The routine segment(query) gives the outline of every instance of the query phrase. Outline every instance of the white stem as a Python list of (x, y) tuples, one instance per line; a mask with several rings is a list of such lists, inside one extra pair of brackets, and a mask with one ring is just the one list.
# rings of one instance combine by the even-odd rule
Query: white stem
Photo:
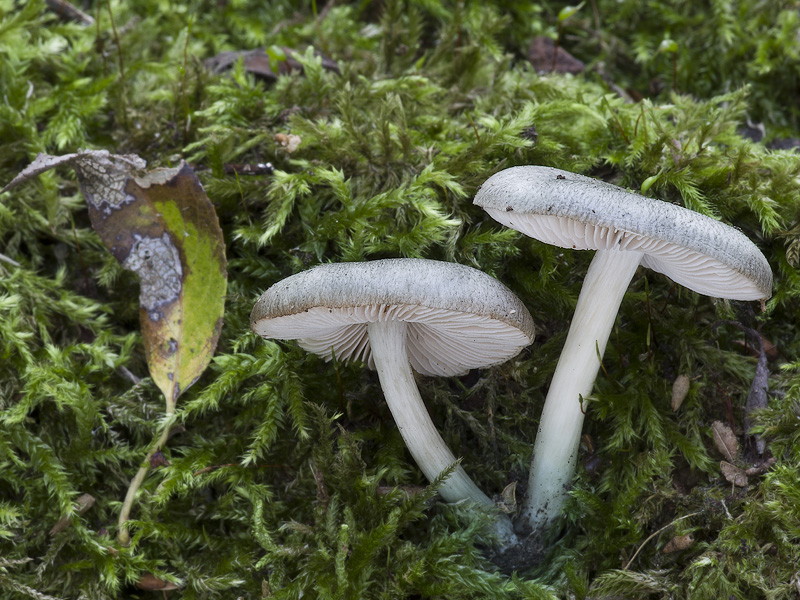
[(614, 250), (597, 250), (586, 275), (567, 337), (546, 398), (534, 447), (526, 500), (522, 514), (522, 521), (531, 527), (532, 533), (541, 535), (561, 513), (573, 478), (586, 405), (580, 401), (591, 393), (604, 351), (624, 294), (642, 258), (642, 253)]
[[(370, 323), (368, 329), (372, 353), (386, 401), (406, 445), (417, 464), (429, 481), (433, 481), (442, 472), (457, 461), (434, 425), (421, 398), (408, 361), (406, 346), (407, 322), (393, 320)], [(468, 500), (496, 510), (494, 502), (476, 486), (460, 464), (439, 487), (439, 493), (448, 502), (458, 502)], [(494, 532), (503, 546), (516, 540), (509, 518), (498, 513), (499, 518)]]

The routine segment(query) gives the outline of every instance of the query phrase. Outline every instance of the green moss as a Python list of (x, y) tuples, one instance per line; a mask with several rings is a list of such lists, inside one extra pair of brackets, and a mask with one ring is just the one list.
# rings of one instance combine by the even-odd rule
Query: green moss
[[(88, 7), (96, 26), (62, 22), (40, 2), (0, 2), (0, 181), (7, 182), (40, 151), (57, 153), (92, 147), (139, 154), (155, 166), (190, 161), (216, 207), (227, 243), (229, 285), (224, 326), (216, 358), (197, 384), (182, 396), (165, 466), (151, 469), (132, 516), (133, 544), (126, 548), (113, 541), (121, 499), (161, 421), (163, 399), (148, 375), (139, 331), (136, 280), (109, 256), (93, 231), (72, 174), (48, 173), (0, 200), (0, 597), (131, 598), (151, 595), (134, 586), (144, 572), (181, 585), (174, 598), (529, 598), (621, 596), (631, 598), (796, 597), (800, 541), (800, 433), (798, 230), (800, 226), (800, 154), (767, 148), (740, 135), (747, 119), (764, 121), (769, 138), (797, 137), (796, 7), (764, 2), (597, 1), (598, 29), (591, 2), (563, 24), (562, 46), (590, 64), (602, 59), (610, 79), (646, 97), (632, 104), (615, 95), (593, 70), (579, 77), (536, 74), (523, 57), (532, 34), (555, 35), (560, 1), (525, 8), (506, 2), (401, 2), (334, 4), (318, 19), (295, 2), (102, 3)], [(703, 298), (652, 272), (639, 271), (624, 301), (590, 405), (580, 471), (561, 536), (540, 566), (514, 576), (501, 573), (483, 554), (484, 520), (465, 509), (438, 503), (415, 466), (389, 416), (375, 374), (360, 366), (323, 361), (288, 343), (265, 342), (248, 333), (251, 304), (272, 282), (321, 262), (415, 255), (470, 264), (499, 278), (524, 299), (537, 325), (537, 340), (515, 360), (464, 379), (420, 379), (420, 389), (444, 437), (482, 487), (492, 494), (525, 477), (540, 410), (590, 256), (545, 246), (498, 226), (470, 203), (477, 188), (491, 173), (514, 164), (545, 164), (593, 175), (708, 214), (742, 229), (763, 250), (775, 272), (775, 293), (762, 314), (756, 305)], [(731, 423), (742, 436), (744, 406), (756, 365), (732, 319), (757, 330), (778, 349), (769, 365), (770, 403), (755, 419), (777, 464), (737, 490), (722, 478), (710, 428), (715, 419)], [(297, 47), (303, 68), (267, 85), (237, 64), (229, 74), (211, 74), (202, 61), (221, 51), (260, 46)], [(670, 406), (671, 384), (680, 372), (693, 379), (689, 394), (677, 413)], [(229, 175), (226, 164), (266, 162), (276, 166), (271, 176)], [(695, 543), (679, 553), (661, 552), (672, 536), (691, 533)], [(290, 155), (273, 137), (278, 133), (298, 135), (301, 145)], [(677, 43), (675, 86), (671, 56), (656, 50), (666, 35)], [(340, 74), (325, 69), (308, 44), (339, 61)], [(87, 492), (97, 501), (85, 514), (75, 514), (74, 501)], [(72, 518), (62, 532), (48, 533), (63, 516)]]

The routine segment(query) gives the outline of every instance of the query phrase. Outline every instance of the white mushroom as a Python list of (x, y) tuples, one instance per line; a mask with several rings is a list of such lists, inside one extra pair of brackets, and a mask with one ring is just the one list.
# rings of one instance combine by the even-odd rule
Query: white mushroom
[[(276, 283), (258, 299), (251, 316), (252, 329), (263, 337), (297, 340), (302, 347), (329, 360), (332, 349), (339, 360), (362, 360), (371, 368), (376, 368), (389, 407), (408, 449), (427, 478), (433, 480), (457, 461), (432, 423), (417, 389), (411, 368), (424, 375), (459, 375), (471, 369), (501, 363), (514, 356), (533, 341), (533, 322), (528, 311), (517, 297), (497, 280), (473, 268), (457, 264), (418, 259), (390, 259), (359, 263), (324, 264)], [(494, 507), (494, 503), (479, 489), (459, 465), (438, 489), (447, 502), (470, 500), (482, 505)], [(514, 536), (509, 519), (498, 519), (498, 535), (504, 545), (513, 542)]]
[(535, 444), (523, 517), (534, 532), (541, 534), (560, 514), (573, 476), (587, 397), (591, 392), (606, 344), (623, 296), (639, 264), (646, 266), (697, 292), (715, 297), (743, 300), (762, 300), (771, 296), (772, 274), (768, 263), (756, 246), (739, 231), (718, 221), (673, 204), (646, 198), (601, 181), (548, 167), (526, 166), (509, 168), (492, 176), (482, 185), (474, 201), (499, 222), (538, 240), (565, 248), (597, 250), (585, 278), (570, 329), (546, 399)]

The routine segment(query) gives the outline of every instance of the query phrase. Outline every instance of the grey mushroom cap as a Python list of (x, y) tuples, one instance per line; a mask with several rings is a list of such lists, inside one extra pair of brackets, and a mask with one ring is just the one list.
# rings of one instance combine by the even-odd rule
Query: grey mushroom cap
[(645, 197), (599, 180), (549, 167), (537, 166), (519, 166), (504, 170), (490, 177), (481, 187), (473, 201), (499, 222), (544, 242), (567, 248), (636, 251), (644, 253), (641, 264), (666, 275), (687, 288), (713, 297), (743, 300), (759, 300), (771, 297), (772, 273), (766, 258), (744, 234), (732, 227), (706, 216), (670, 203)]
[(533, 341), (534, 329), (532, 317), (521, 301), (506, 287), (491, 276), (468, 266), (424, 259), (388, 259), (357, 263), (324, 264), (286, 278), (270, 287), (257, 301), (251, 315), (252, 330), (265, 338), (296, 339), (303, 348), (330, 360), (332, 351), (338, 360), (362, 360), (374, 368), (367, 327), (371, 321), (402, 320), (408, 323), (407, 349), (412, 368), (423, 375), (458, 375), (472, 369), (501, 363), (514, 356)]

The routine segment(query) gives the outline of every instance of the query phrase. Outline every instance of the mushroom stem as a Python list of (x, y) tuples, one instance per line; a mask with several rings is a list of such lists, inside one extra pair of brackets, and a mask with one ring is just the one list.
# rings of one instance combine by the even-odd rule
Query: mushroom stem
[(642, 258), (643, 253), (617, 250), (597, 250), (586, 275), (567, 337), (546, 398), (535, 442), (526, 500), (522, 511), (521, 522), (530, 527), (532, 534), (541, 536), (561, 514), (574, 474), (586, 403), (584, 399), (591, 393), (604, 351), (624, 294)]
[[(406, 445), (417, 464), (428, 480), (432, 481), (457, 461), (433, 424), (417, 388), (407, 356), (406, 344), (408, 323), (398, 320), (368, 323), (368, 332), (374, 360), (386, 401)], [(459, 464), (451, 474), (439, 487), (439, 493), (448, 502), (472, 501), (482, 506), (497, 510), (493, 501), (477, 487)], [(499, 512), (494, 532), (502, 546), (508, 545), (516, 541), (510, 520)]]

